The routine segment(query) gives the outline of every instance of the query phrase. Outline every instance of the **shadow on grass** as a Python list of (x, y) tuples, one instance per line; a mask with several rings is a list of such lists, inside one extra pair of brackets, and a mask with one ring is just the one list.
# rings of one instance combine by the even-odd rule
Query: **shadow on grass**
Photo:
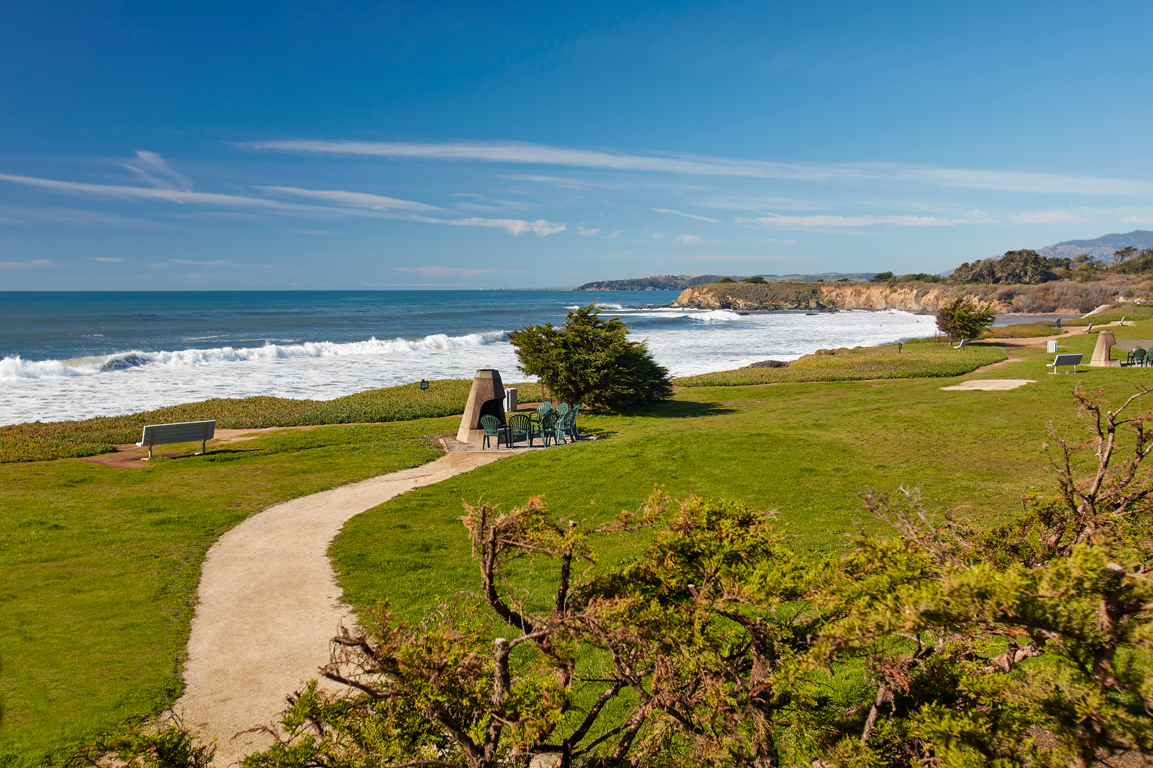
[(627, 412), (621, 415), (664, 418), (692, 418), (724, 415), (734, 413), (736, 409), (717, 403), (674, 400), (639, 408)]

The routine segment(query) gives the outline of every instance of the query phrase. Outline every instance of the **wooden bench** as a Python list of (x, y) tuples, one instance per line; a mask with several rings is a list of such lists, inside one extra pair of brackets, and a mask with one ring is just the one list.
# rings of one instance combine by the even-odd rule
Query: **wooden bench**
[(202, 454), (206, 451), (206, 441), (213, 438), (216, 420), (153, 425), (148, 425), (143, 428), (142, 440), (135, 445), (148, 447), (150, 460), (153, 456), (152, 449), (154, 445), (158, 445), (193, 442), (198, 440), (202, 442)]
[(1082, 363), (1083, 354), (1077, 354), (1058, 354), (1053, 362), (1047, 365), (1053, 368), (1052, 374), (1057, 373), (1057, 366), (1073, 366), (1073, 373), (1076, 373), (1076, 366)]

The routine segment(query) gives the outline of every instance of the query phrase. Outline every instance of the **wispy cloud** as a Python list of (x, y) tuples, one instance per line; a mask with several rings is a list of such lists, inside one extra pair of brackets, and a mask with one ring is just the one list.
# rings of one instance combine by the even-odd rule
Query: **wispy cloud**
[(120, 263), (125, 262), (125, 259), (121, 258), (98, 257), (94, 257), (93, 260), (98, 262), (107, 263)]
[(704, 241), (700, 236), (689, 234), (683, 234), (675, 237), (673, 242), (680, 243), (698, 243)]
[(154, 269), (166, 269), (178, 267), (196, 266), (205, 267), (246, 268), (280, 268), (281, 265), (271, 264), (249, 264), (232, 262), (227, 260), (208, 260), (202, 261), (198, 260), (170, 259), (166, 261), (146, 264), (147, 267)]
[(665, 237), (664, 233), (653, 233), (652, 235), (652, 239), (655, 240), (660, 240), (664, 238)]
[(930, 216), (882, 215), (848, 216), (826, 215), (802, 216), (784, 216), (773, 214), (768, 216), (753, 218), (736, 218), (736, 224), (758, 223), (770, 226), (786, 228), (849, 228), (869, 226), (939, 227), (978, 223), (986, 223), (988, 218), (952, 219)]
[(0, 267), (5, 268), (42, 268), (63, 266), (51, 260), (39, 259), (20, 262), (0, 262)]
[(317, 190), (292, 187), (262, 186), (256, 188), (272, 193), (314, 199), (349, 207), (364, 208), (372, 210), (395, 210), (432, 212), (444, 210), (436, 206), (367, 193), (336, 190)]
[(743, 177), (814, 183), (890, 181), (972, 189), (1059, 194), (1153, 196), (1153, 182), (1008, 170), (942, 168), (894, 163), (787, 163), (678, 154), (655, 154), (645, 155), (570, 148), (518, 142), (464, 142), (432, 143), (294, 139), (241, 143), (248, 149), (303, 154), (517, 164), (544, 165), (701, 176)]
[(1043, 225), (1068, 222), (1081, 222), (1085, 220), (1081, 215), (1072, 211), (1050, 210), (1048, 211), (1037, 211), (1016, 213), (1010, 216), (1011, 222), (1019, 224), (1039, 224)]
[(671, 209), (657, 208), (652, 209), (655, 212), (666, 214), (679, 216), (711, 223), (722, 223), (718, 219), (692, 214)]
[(122, 165), (140, 179), (156, 188), (190, 191), (193, 185), (189, 178), (171, 169), (163, 157), (157, 153), (141, 150), (136, 153), (137, 159), (133, 164), (123, 163)]
[(595, 235), (601, 231), (599, 228), (593, 229), (586, 229), (583, 225), (579, 225), (577, 229), (577, 234), (583, 237), (586, 237)]
[(368, 215), (447, 225), (502, 228), (514, 235), (529, 231), (543, 237), (564, 230), (566, 225), (543, 220), (529, 221), (517, 219), (491, 219), (475, 217), (463, 219), (444, 219), (419, 215), (413, 211), (438, 211), (443, 209), (419, 203), (363, 193), (334, 190), (310, 190), (287, 187), (269, 187), (265, 189), (326, 201), (337, 205), (306, 205), (258, 197), (120, 185), (96, 184), (0, 174), (0, 180), (61, 193), (110, 199), (165, 202), (229, 208), (260, 209), (291, 214), (350, 215)]
[(470, 278), (480, 275), (494, 272), (496, 270), (490, 269), (479, 269), (433, 266), (424, 266), (420, 267), (394, 267), (395, 271), (403, 273), (416, 273), (428, 277), (445, 277)]
[(457, 226), (475, 226), (505, 229), (515, 236), (527, 232), (532, 232), (541, 237), (556, 233), (565, 230), (565, 223), (558, 224), (541, 219), (534, 222), (516, 219), (488, 219), (475, 217), (464, 219), (443, 219), (419, 216), (414, 215), (412, 219), (425, 222)]

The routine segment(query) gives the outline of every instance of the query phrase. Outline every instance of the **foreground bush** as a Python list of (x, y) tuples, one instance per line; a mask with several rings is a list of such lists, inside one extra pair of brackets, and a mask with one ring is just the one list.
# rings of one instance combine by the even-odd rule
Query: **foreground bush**
[(674, 379), (675, 386), (693, 387), (716, 386), (734, 386), (771, 383), (867, 380), (871, 379), (952, 377), (967, 374), (980, 367), (1005, 359), (1005, 353), (1000, 347), (988, 345), (969, 345), (966, 349), (956, 350), (946, 345), (913, 344), (905, 346), (899, 354), (896, 347), (888, 347), (827, 350), (803, 357), (782, 368), (751, 367)]
[[(1058, 441), (1058, 495), (1030, 499), (1025, 516), (989, 532), (954, 519), (934, 520), (911, 493), (900, 508), (872, 492), (863, 496), (867, 508), (896, 529), (895, 538), (858, 536), (850, 553), (813, 563), (797, 557), (769, 514), (733, 502), (692, 498), (675, 503), (656, 490), (642, 509), (596, 529), (552, 514), (539, 496), (507, 514), (487, 505), (465, 505), (464, 523), (478, 568), (480, 594), (442, 605), (418, 626), (406, 626), (381, 607), (368, 631), (342, 632), (324, 675), (355, 690), (350, 696), (323, 695), (314, 684), (294, 697), (277, 744), (243, 764), (258, 767), (441, 765), (477, 768), (527, 764), (536, 755), (553, 756), (559, 766), (823, 766), (1113, 766), (1121, 757), (1153, 756), (1153, 673), (1150, 646), (1153, 639), (1153, 486), (1141, 465), (1153, 448), (1148, 414), (1129, 421), (1125, 412), (1140, 393), (1115, 412), (1103, 411), (1100, 400), (1075, 392), (1090, 433), (1078, 446)], [(599, 576), (580, 566), (595, 561), (597, 536), (620, 536), (647, 525), (656, 535), (635, 561)], [(553, 563), (552, 593), (543, 601), (511, 577), (513, 562), (530, 556)], [(1117, 429), (1131, 424), (1126, 456), (1116, 453)]]
[[(413, 384), (370, 390), (327, 401), (266, 397), (214, 399), (115, 417), (99, 417), (82, 421), (32, 422), (0, 427), (0, 463), (90, 456), (113, 452), (116, 445), (134, 443), (140, 439), (143, 425), (215, 419), (219, 428), (235, 429), (386, 422), (457, 415), (463, 412), (471, 385), (468, 380), (437, 380), (425, 391)], [(526, 402), (541, 398), (538, 384), (518, 384), (520, 399)]]

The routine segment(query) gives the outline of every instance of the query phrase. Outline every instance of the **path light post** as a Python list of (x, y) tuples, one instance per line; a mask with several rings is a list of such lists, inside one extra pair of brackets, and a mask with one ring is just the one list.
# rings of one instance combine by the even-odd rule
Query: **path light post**
[(422, 379), (420, 382), (420, 390), (425, 391), (429, 389), (429, 381)]
[(898, 344), (898, 354), (901, 354), (903, 344), (904, 343), (899, 341)]

